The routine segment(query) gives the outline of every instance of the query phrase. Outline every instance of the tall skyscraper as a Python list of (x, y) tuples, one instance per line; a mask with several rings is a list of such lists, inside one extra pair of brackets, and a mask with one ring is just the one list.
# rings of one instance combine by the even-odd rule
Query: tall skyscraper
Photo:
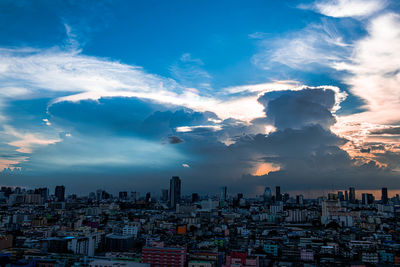
[(382, 192), (381, 199), (383, 204), (387, 204), (388, 202), (388, 191), (386, 187), (383, 187), (381, 191)]
[(63, 186), (56, 186), (55, 189), (55, 196), (57, 200), (58, 201), (63, 202), (61, 201), (65, 201), (65, 186), (61, 185)]
[(170, 206), (171, 208), (175, 208), (177, 203), (180, 201), (181, 195), (181, 181), (179, 177), (175, 176), (170, 179), (170, 190), (169, 194), (170, 202)]
[(282, 201), (282, 197), (280, 189), (280, 186), (276, 186), (276, 198), (275, 196), (276, 201)]
[(271, 203), (272, 199), (272, 193), (270, 187), (265, 187), (264, 193), (263, 195), (264, 203), (269, 204), (267, 203)]
[(345, 195), (344, 197), (343, 191), (338, 191), (338, 198), (340, 201), (344, 201), (345, 199)]
[(351, 203), (355, 203), (356, 201), (355, 193), (355, 189), (354, 187), (350, 187), (349, 190), (349, 202)]
[(348, 192), (349, 191), (345, 190), (345, 201), (348, 201), (349, 200), (348, 196)]
[(220, 188), (220, 205), (221, 207), (225, 207), (227, 196), (227, 187), (225, 186), (221, 187)]

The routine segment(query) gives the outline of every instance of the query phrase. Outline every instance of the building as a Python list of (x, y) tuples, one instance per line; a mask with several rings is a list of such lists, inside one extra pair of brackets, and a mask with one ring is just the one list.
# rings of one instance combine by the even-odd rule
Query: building
[(62, 184), (62, 186), (56, 186), (55, 189), (55, 196), (57, 200), (57, 201), (61, 202), (65, 201), (65, 188)]
[(227, 187), (225, 186), (221, 187), (220, 188), (220, 206), (223, 207), (225, 206), (227, 198)]
[(175, 208), (177, 203), (179, 203), (181, 196), (181, 181), (179, 177), (175, 176), (171, 178), (170, 183), (170, 206), (171, 208)]
[(49, 189), (47, 188), (36, 188), (34, 192), (36, 194), (42, 195), (41, 196), (43, 200), (43, 202), (47, 202), (49, 194)]
[(162, 189), (161, 192), (161, 201), (166, 202), (168, 201), (168, 189)]
[(143, 247), (142, 252), (142, 263), (148, 263), (152, 266), (161, 266), (180, 267), (184, 267), (186, 262), (186, 248), (180, 247)]
[(349, 202), (354, 204), (355, 202), (356, 204), (355, 189), (354, 187), (350, 187), (349, 190)]
[(388, 202), (388, 189), (385, 187), (384, 186), (381, 190), (381, 200), (383, 204), (387, 204)]
[(134, 245), (134, 241), (136, 237), (127, 235), (107, 234), (105, 240), (106, 246), (106, 250), (109, 251), (128, 251), (132, 249)]
[(117, 266), (126, 267), (150, 267), (150, 264), (134, 262), (133, 261), (129, 261), (123, 260), (125, 261), (111, 260), (99, 259), (97, 260), (92, 261), (89, 263), (89, 267), (108, 267), (112, 266), (119, 267)]
[(280, 186), (276, 186), (276, 195), (275, 200), (278, 201), (282, 201), (282, 197), (281, 193)]
[(265, 188), (263, 196), (264, 203), (268, 204), (272, 202), (272, 192), (270, 188), (271, 187), (265, 187)]

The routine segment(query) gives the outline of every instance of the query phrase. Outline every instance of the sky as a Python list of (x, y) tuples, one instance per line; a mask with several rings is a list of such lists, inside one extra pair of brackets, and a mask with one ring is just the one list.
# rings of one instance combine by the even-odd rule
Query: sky
[(400, 2), (395, 0), (227, 1), (162, 1), (158, 0), (140, 1), (14, 1), (2, 0), (0, 4), (0, 170), (0, 185), (49, 186), (64, 184), (70, 192), (85, 193), (101, 188), (114, 192), (130, 190), (158, 192), (163, 188), (168, 188), (170, 176), (181, 176), (183, 192), (215, 193), (220, 186), (228, 186), (229, 193), (261, 194), (266, 186), (280, 185), (283, 191), (311, 193), (353, 186), (363, 190), (376, 190), (382, 186), (400, 191)]

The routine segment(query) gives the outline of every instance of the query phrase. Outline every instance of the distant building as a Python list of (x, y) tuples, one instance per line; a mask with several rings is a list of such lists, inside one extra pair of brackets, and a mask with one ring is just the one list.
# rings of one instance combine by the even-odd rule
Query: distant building
[(128, 251), (132, 249), (134, 245), (135, 236), (131, 235), (127, 235), (107, 234), (105, 240), (106, 246), (106, 250), (109, 251)]
[(122, 201), (129, 199), (128, 198), (128, 192), (124, 191), (123, 192), (119, 192), (119, 200)]
[(161, 201), (166, 202), (168, 201), (168, 189), (162, 189), (161, 192)]
[(275, 192), (276, 190), (276, 195), (275, 197), (276, 201), (282, 201), (282, 197), (281, 193), (280, 186), (276, 186)]
[(227, 198), (227, 187), (225, 186), (221, 187), (220, 188), (220, 205), (221, 207), (225, 207), (226, 202)]
[(263, 196), (264, 203), (268, 204), (272, 202), (272, 192), (270, 188), (271, 187), (265, 187), (265, 188)]
[(179, 177), (175, 176), (170, 179), (170, 193), (169, 191), (170, 199), (170, 206), (171, 208), (175, 208), (177, 203), (180, 201), (181, 195), (181, 181)]
[(387, 204), (388, 202), (388, 191), (386, 187), (383, 187), (381, 190), (381, 199), (383, 204)]
[(62, 186), (56, 186), (55, 189), (55, 196), (57, 200), (57, 201), (61, 202), (65, 201), (65, 188), (62, 184)]
[(148, 263), (152, 266), (161, 266), (180, 267), (184, 267), (186, 260), (186, 249), (182, 247), (144, 247), (142, 251), (142, 263)]
[(356, 204), (356, 198), (355, 189), (354, 187), (350, 187), (349, 190), (349, 202), (354, 204), (355, 202)]
[(44, 203), (45, 202), (48, 200), (49, 193), (49, 189), (47, 188), (36, 188), (34, 192), (35, 194), (39, 194), (42, 198)]

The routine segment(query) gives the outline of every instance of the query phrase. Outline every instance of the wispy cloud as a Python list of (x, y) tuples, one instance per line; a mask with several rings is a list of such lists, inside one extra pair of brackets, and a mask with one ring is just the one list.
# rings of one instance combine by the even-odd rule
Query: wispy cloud
[(314, 10), (324, 15), (337, 18), (344, 17), (364, 17), (372, 15), (378, 12), (383, 9), (387, 5), (387, 1), (383, 0), (323, 0), (317, 1), (311, 5), (303, 5), (299, 7), (304, 8), (309, 8)]
[(323, 65), (328, 66), (335, 62), (345, 60), (352, 50), (351, 45), (345, 42), (342, 35), (337, 29), (335, 25), (327, 20), (322, 20), (320, 24), (312, 23), (304, 29), (298, 32), (288, 34), (284, 37), (271, 40), (267, 39), (260, 41), (260, 50), (257, 54), (253, 56), (252, 61), (256, 66), (267, 70), (273, 67), (277, 63), (282, 64), (294, 69), (313, 69), (308, 65)]

